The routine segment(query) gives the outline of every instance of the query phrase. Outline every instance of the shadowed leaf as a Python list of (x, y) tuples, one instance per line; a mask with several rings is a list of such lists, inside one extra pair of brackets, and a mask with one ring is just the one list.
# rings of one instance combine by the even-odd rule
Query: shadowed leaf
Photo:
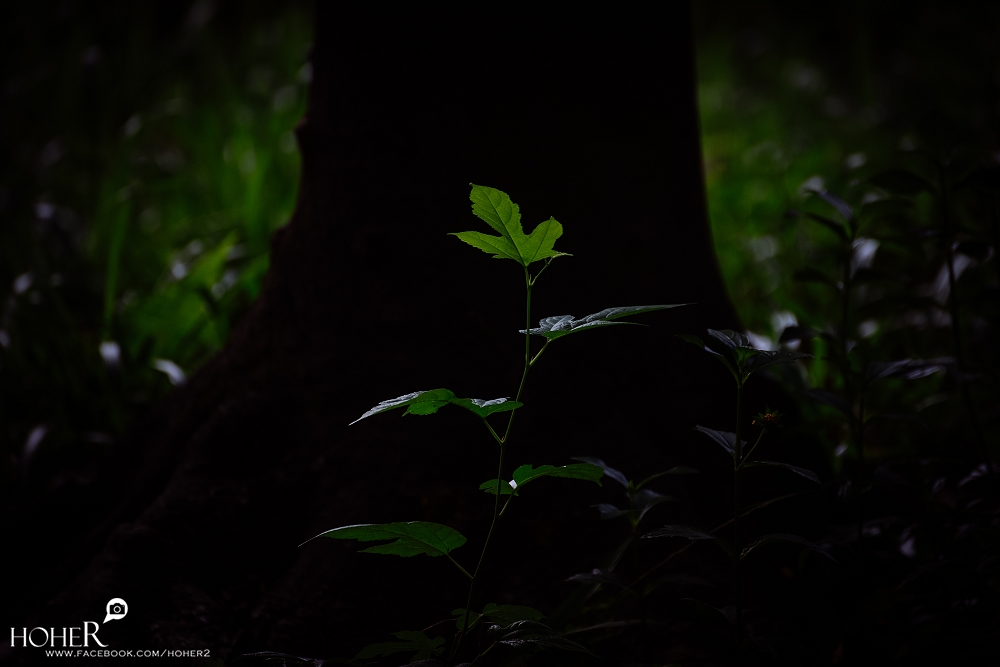
[(810, 191), (835, 208), (844, 220), (849, 222), (854, 219), (853, 211), (849, 205), (841, 198), (825, 190), (818, 189), (814, 189)]
[(759, 538), (744, 548), (740, 555), (741, 559), (746, 557), (750, 553), (759, 547), (767, 544), (784, 543), (790, 543), (802, 546), (808, 548), (821, 554), (831, 560), (836, 560), (819, 546), (799, 536), (790, 534), (779, 533), (765, 536)]
[(849, 418), (854, 420), (855, 416), (852, 405), (844, 398), (824, 390), (814, 389), (805, 392), (807, 396), (818, 402), (836, 409)]
[(492, 641), (513, 647), (526, 647), (555, 648), (570, 651), (591, 654), (591, 652), (583, 646), (556, 634), (551, 628), (539, 622), (530, 620), (522, 620), (513, 623), (506, 627), (495, 625), (490, 627), (487, 634)]
[(365, 647), (356, 655), (355, 660), (389, 656), (397, 653), (414, 652), (411, 661), (427, 659), (434, 655), (441, 655), (445, 641), (443, 637), (428, 638), (423, 632), (413, 631), (403, 631), (392, 634), (401, 641), (376, 643)]
[[(479, 619), (485, 618), (502, 627), (508, 626), (513, 622), (525, 620), (537, 621), (545, 616), (542, 612), (531, 607), (516, 605), (499, 605), (495, 603), (488, 603), (481, 613), (471, 612), (469, 627), (473, 627)], [(462, 630), (466, 610), (462, 608), (453, 610), (452, 615), (457, 617), (456, 624), (458, 630)]]
[(464, 544), (467, 540), (461, 533), (447, 526), (428, 522), (397, 522), (388, 524), (363, 524), (346, 526), (327, 531), (316, 536), (337, 539), (351, 539), (364, 542), (393, 540), (388, 544), (378, 545), (361, 550), (363, 552), (402, 556), (407, 557), (423, 554), (434, 556), (444, 555)]
[(791, 465), (786, 463), (771, 461), (749, 461), (744, 465), (748, 467), (762, 466), (771, 467), (779, 467), (787, 469), (818, 484), (822, 483), (817, 474), (809, 470)]
[(612, 468), (606, 464), (602, 459), (593, 457), (570, 457), (574, 460), (599, 466), (603, 469), (605, 475), (627, 488), (629, 484), (629, 482), (625, 475), (616, 469)]
[[(555, 316), (543, 318), (539, 323), (539, 327), (530, 329), (528, 333), (545, 337), (551, 341), (579, 331), (605, 326), (629, 324), (636, 325), (638, 323), (613, 321), (624, 317), (649, 312), (674, 308), (689, 304), (672, 304), (670, 305), (657, 305), (608, 308), (593, 314), (577, 319), (570, 315)], [(525, 333), (525, 329), (518, 332)]]
[[(722, 447), (734, 460), (736, 456), (735, 448), (736, 444), (736, 437), (735, 433), (729, 432), (721, 432), (698, 425), (693, 429), (705, 434), (714, 442)], [(742, 440), (742, 445), (744, 446), (748, 443)], [(740, 451), (744, 451), (743, 446)]]
[(782, 363), (791, 363), (799, 359), (808, 358), (813, 358), (808, 354), (785, 349), (772, 351), (760, 351), (755, 355), (749, 358), (745, 364), (745, 369), (748, 373), (757, 371), (772, 365)]
[(654, 474), (646, 478), (637, 484), (636, 485), (637, 491), (647, 484), (663, 476), (677, 474), (698, 474), (697, 470), (693, 468), (682, 466), (675, 466), (674, 468)]

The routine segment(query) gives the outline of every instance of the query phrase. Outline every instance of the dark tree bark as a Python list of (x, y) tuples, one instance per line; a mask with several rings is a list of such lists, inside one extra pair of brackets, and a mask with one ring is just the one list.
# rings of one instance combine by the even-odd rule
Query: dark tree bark
[[(494, 473), (495, 446), (474, 419), (454, 409), (429, 418), (382, 416), (348, 428), (347, 424), (379, 400), (439, 385), (476, 398), (512, 395), (519, 379), (523, 318), (523, 280), (514, 263), (493, 261), (445, 233), (484, 228), (470, 213), (469, 181), (500, 188), (518, 202), (527, 228), (553, 214), (567, 230), (556, 247), (575, 256), (558, 260), (538, 284), (532, 317), (590, 313), (609, 306), (687, 302), (697, 305), (645, 317), (654, 326), (583, 334), (549, 350), (532, 378), (513, 435), (510, 464), (564, 464), (573, 455), (597, 455), (637, 476), (701, 455), (687, 445), (689, 427), (713, 419), (711, 387), (724, 386), (672, 334), (737, 324), (714, 259), (705, 210), (695, 103), (690, 17), (684, 3), (610, 11), (466, 7), (461, 13), (320, 3), (309, 110), (297, 133), (303, 156), (302, 186), (296, 215), (273, 239), (272, 268), (262, 295), (226, 348), (137, 428), (106, 476), (111, 494), (88, 539), (68, 549), (64, 590), (24, 622), (52, 626), (100, 619), (107, 599), (122, 596), (131, 604), (127, 619), (102, 626), (101, 639), (117, 647), (211, 648), (217, 656), (266, 649), (320, 657), (345, 656), (393, 631), (425, 627), (464, 603), (464, 584), (442, 559), (357, 555), (355, 546), (328, 540), (295, 546), (324, 529), (353, 523), (427, 519), (454, 524), (471, 538), (455, 557), (471, 561), (491, 504), (475, 487)], [(501, 533), (480, 600), (552, 606), (566, 591), (558, 581), (597, 564), (612, 546), (590, 510), (601, 490), (566, 481), (523, 498)]]

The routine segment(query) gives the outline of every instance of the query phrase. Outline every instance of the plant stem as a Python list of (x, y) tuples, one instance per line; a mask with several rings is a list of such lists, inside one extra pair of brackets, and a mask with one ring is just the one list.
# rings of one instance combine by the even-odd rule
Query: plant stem
[(742, 631), (741, 568), (739, 533), (740, 499), (740, 470), (742, 463), (742, 442), (741, 437), (742, 407), (744, 383), (741, 379), (738, 383), (735, 438), (734, 453), (734, 501), (733, 524), (734, 568), (735, 579), (737, 656), (737, 663), (741, 662)]
[[(500, 506), (501, 490), (503, 482), (503, 468), (507, 442), (510, 435), (516, 410), (511, 410), (504, 436), (500, 438), (484, 417), (483, 422), (500, 446), (500, 451), (497, 475), (496, 496), (492, 521), (474, 572), (470, 575), (459, 566), (470, 580), (463, 624), (454, 644), (449, 658), (449, 664), (456, 655), (462, 640), (467, 632), (476, 580), (485, 558), (492, 535), (500, 517), (512, 498), (507, 500), (502, 510)], [(522, 397), (529, 371), (534, 362), (530, 356), (531, 291), (534, 283), (548, 265), (549, 261), (533, 279), (525, 266), (524, 273), (526, 290), (525, 327), (525, 346), (524, 367), (521, 380), (515, 400), (519, 401)], [(545, 347), (535, 357), (539, 357)]]

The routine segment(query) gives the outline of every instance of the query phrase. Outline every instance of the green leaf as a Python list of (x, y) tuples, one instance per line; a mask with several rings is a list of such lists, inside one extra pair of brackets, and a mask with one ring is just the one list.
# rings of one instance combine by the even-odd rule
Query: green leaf
[(750, 345), (749, 339), (745, 334), (728, 329), (721, 330), (707, 329), (708, 334), (730, 349), (744, 348), (745, 349), (753, 349)]
[(748, 467), (760, 466), (781, 467), (789, 470), (820, 485), (821, 481), (817, 474), (809, 470), (791, 465), (786, 463), (771, 461), (750, 461), (744, 464)]
[(394, 642), (383, 642), (370, 645), (364, 648), (356, 655), (355, 660), (389, 656), (398, 653), (413, 652), (412, 661), (430, 658), (433, 655), (440, 655), (444, 649), (445, 639), (441, 637), (429, 638), (422, 632), (414, 631), (403, 631), (392, 634), (401, 641)]
[[(605, 470), (599, 466), (588, 463), (578, 463), (565, 466), (558, 466), (545, 465), (535, 468), (530, 464), (519, 466), (513, 473), (513, 480), (501, 485), (501, 495), (509, 495), (520, 489), (526, 484), (542, 477), (548, 476), (592, 481), (601, 486), (601, 480)], [(495, 496), (498, 480), (493, 479), (481, 484), (479, 488)]]
[(525, 235), (520, 220), (519, 208), (503, 191), (473, 184), (470, 199), (473, 204), (473, 213), (501, 235), (495, 236), (474, 231), (454, 233), (459, 239), (498, 258), (512, 259), (525, 267), (536, 261), (566, 255), (553, 249), (554, 242), (562, 235), (562, 225), (553, 218), (539, 224), (529, 235)]
[(447, 389), (440, 388), (435, 390), (413, 392), (399, 397), (381, 402), (366, 412), (356, 420), (348, 425), (352, 425), (368, 417), (397, 408), (408, 407), (404, 414), (428, 415), (434, 413), (446, 405), (453, 404), (466, 409), (482, 417), (498, 412), (513, 410), (523, 406), (520, 402), (512, 401), (507, 398), (499, 398), (490, 400), (457, 398), (454, 393)]
[(341, 527), (327, 531), (316, 536), (337, 539), (351, 539), (364, 542), (393, 540), (388, 544), (378, 545), (361, 550), (365, 553), (375, 553), (407, 557), (423, 554), (430, 556), (446, 555), (466, 542), (466, 538), (459, 532), (447, 526), (428, 522), (397, 522), (388, 524), (361, 524)]
[[(697, 425), (694, 430), (701, 432), (708, 436), (714, 442), (718, 444), (734, 459), (736, 458), (736, 437), (735, 433), (718, 431)], [(746, 441), (742, 441), (741, 451), (745, 451)]]
[[(530, 329), (528, 333), (545, 337), (550, 340), (555, 340), (564, 336), (584, 330), (603, 326), (629, 324), (634, 325), (638, 323), (613, 321), (624, 317), (649, 312), (674, 308), (690, 304), (673, 304), (669, 305), (655, 305), (608, 308), (576, 320), (572, 315), (553, 316), (540, 319), (539, 327)], [(527, 333), (524, 329), (518, 333)]]
[(823, 555), (831, 560), (836, 560), (819, 546), (799, 536), (791, 534), (778, 533), (765, 536), (759, 538), (744, 548), (740, 555), (741, 560), (757, 548), (764, 545), (778, 543), (791, 543), (806, 547)]
[(651, 531), (642, 535), (640, 539), (651, 539), (669, 537), (678, 537), (690, 540), (714, 540), (719, 539), (715, 536), (689, 526), (677, 525), (666, 525), (659, 529)]
[(495, 625), (491, 626), (488, 631), (489, 640), (505, 645), (515, 647), (528, 647), (551, 648), (590, 654), (592, 653), (581, 645), (558, 635), (548, 626), (533, 620), (521, 620), (513, 623), (506, 627)]
[(509, 411), (522, 407), (522, 403), (505, 398), (499, 398), (490, 400), (478, 399), (460, 399), (456, 398), (451, 401), (452, 404), (462, 407), (476, 414), (482, 418), (494, 413)]

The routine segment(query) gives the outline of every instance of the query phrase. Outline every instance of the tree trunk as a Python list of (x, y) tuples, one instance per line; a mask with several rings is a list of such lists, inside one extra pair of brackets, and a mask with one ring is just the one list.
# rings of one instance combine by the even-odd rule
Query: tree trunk
[[(346, 524), (425, 519), (453, 524), (471, 539), (455, 556), (466, 564), (475, 558), (492, 501), (475, 488), (494, 473), (496, 446), (474, 418), (454, 408), (429, 418), (388, 415), (346, 425), (378, 401), (417, 390), (446, 386), (464, 396), (491, 398), (515, 393), (523, 350), (523, 280), (514, 262), (492, 260), (446, 233), (485, 228), (470, 212), (469, 182), (501, 188), (519, 203), (527, 229), (553, 215), (566, 229), (556, 248), (574, 256), (555, 260), (533, 294), (533, 318), (569, 313), (581, 316), (610, 306), (694, 302), (694, 306), (646, 316), (650, 328), (628, 327), (576, 336), (549, 350), (532, 376), (512, 437), (509, 464), (566, 464), (573, 455), (601, 456), (635, 478), (687, 459), (688, 429), (712, 419), (718, 376), (700, 377), (705, 365), (672, 334), (737, 324), (717, 269), (707, 224), (700, 159), (690, 18), (684, 2), (601, 11), (467, 6), (457, 13), (416, 5), (391, 10), (371, 4), (320, 3), (309, 109), (298, 130), (304, 168), (298, 208), (291, 222), (274, 236), (271, 271), (263, 293), (226, 348), (135, 430), (105, 478), (113, 494), (87, 541), (69, 548), (65, 589), (24, 623), (57, 627), (102, 619), (107, 600), (122, 596), (130, 605), (127, 618), (102, 625), (99, 637), (113, 648), (208, 648), (218, 657), (265, 649), (319, 657), (346, 657), (393, 631), (424, 628), (464, 604), (464, 582), (443, 559), (358, 555), (354, 545), (326, 539), (296, 546), (323, 530)], [(598, 566), (612, 546), (589, 506), (610, 489), (559, 480), (520, 499), (501, 535), (477, 604), (493, 601), (552, 607), (567, 590), (559, 582), (576, 572)]]

